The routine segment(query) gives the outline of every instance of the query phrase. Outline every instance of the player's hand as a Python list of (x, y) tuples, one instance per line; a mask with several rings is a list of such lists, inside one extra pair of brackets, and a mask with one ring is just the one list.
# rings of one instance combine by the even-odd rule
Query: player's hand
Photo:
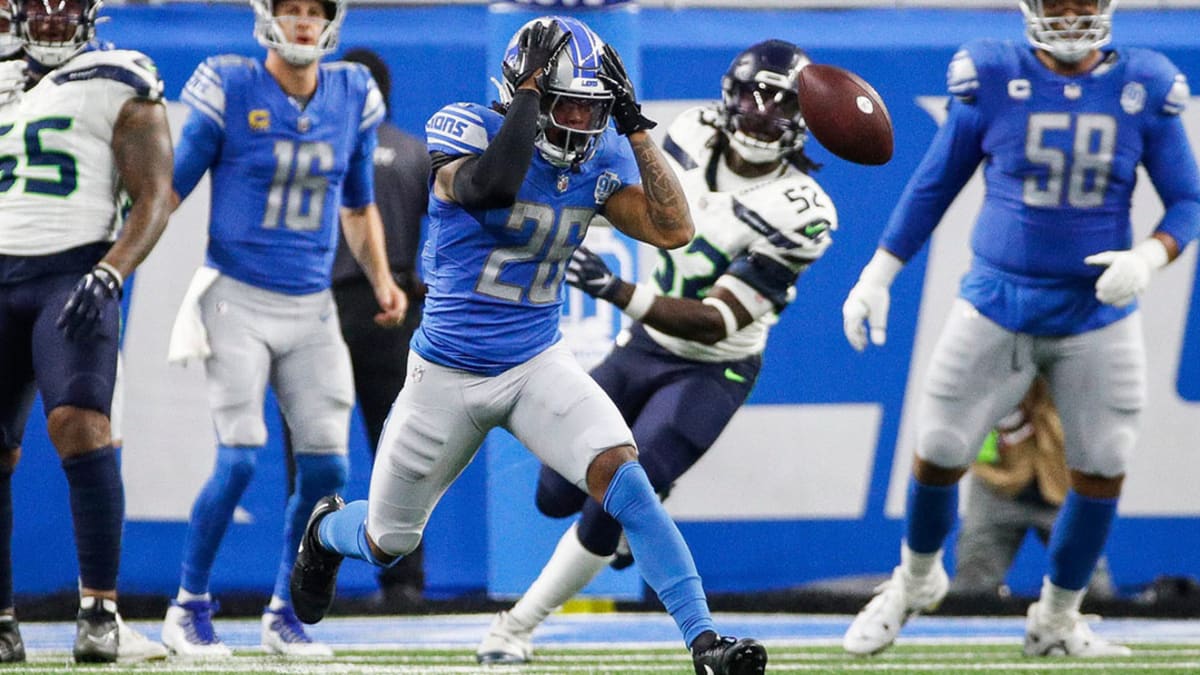
[(1153, 271), (1166, 264), (1168, 256), (1165, 247), (1156, 239), (1152, 238), (1130, 250), (1109, 250), (1089, 256), (1084, 259), (1085, 264), (1107, 267), (1095, 283), (1095, 296), (1100, 302), (1117, 307), (1123, 307), (1129, 304), (1147, 288)]
[(886, 286), (860, 280), (850, 291), (842, 307), (845, 336), (852, 347), (861, 353), (866, 347), (868, 336), (864, 321), (869, 326), (871, 343), (877, 346), (885, 345), (887, 320), (890, 303), (890, 290)]
[(522, 34), (519, 40), (517, 62), (514, 67), (516, 74), (514, 80), (519, 87), (533, 76), (535, 84), (542, 93), (546, 93), (549, 78), (554, 69), (558, 56), (567, 44), (571, 33), (563, 30), (556, 20), (547, 23), (537, 22)]
[(77, 282), (56, 321), (56, 327), (64, 332), (68, 339), (81, 340), (92, 336), (107, 311), (112, 311), (112, 307), (118, 303), (122, 295), (122, 280), (116, 270), (105, 264), (99, 264)]
[(567, 266), (566, 277), (567, 283), (594, 298), (611, 301), (617, 290), (621, 281), (609, 268), (602, 258), (581, 245), (573, 254)]
[(23, 91), (28, 81), (28, 74), (27, 65), (24, 58), (0, 62), (0, 107), (18, 99)]
[(374, 290), (377, 302), (382, 310), (374, 316), (374, 322), (381, 327), (390, 328), (400, 325), (405, 319), (408, 308), (408, 298), (406, 293), (389, 278), (387, 283), (375, 288)]
[(611, 115), (618, 133), (627, 136), (633, 132), (649, 130), (657, 126), (657, 123), (641, 114), (641, 107), (636, 100), (634, 89), (620, 56), (611, 45), (605, 44), (601, 58), (602, 67), (599, 76), (613, 94), (614, 100)]

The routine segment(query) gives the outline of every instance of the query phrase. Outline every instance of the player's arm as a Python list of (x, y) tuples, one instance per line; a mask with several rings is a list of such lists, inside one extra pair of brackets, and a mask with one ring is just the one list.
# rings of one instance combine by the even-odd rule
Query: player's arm
[(199, 64), (185, 86), (180, 99), (189, 106), (189, 114), (181, 130), (175, 153), (174, 175), (172, 181), (172, 207), (173, 211), (188, 196), (208, 170), (217, 163), (225, 135), (226, 80), (218, 59), (213, 58)]
[(684, 193), (676, 175), (647, 132), (656, 126), (655, 122), (642, 115), (631, 83), (619, 55), (610, 45), (604, 45), (601, 78), (614, 94), (612, 117), (618, 132), (628, 138), (642, 181), (641, 185), (627, 185), (611, 196), (605, 204), (605, 216), (622, 232), (659, 248), (671, 249), (686, 245), (694, 235), (694, 227)]
[(374, 291), (381, 310), (373, 319), (381, 326), (394, 326), (402, 323), (408, 308), (408, 297), (395, 283), (386, 254), (382, 219), (374, 202), (360, 207), (342, 207), (341, 212), (341, 224), (348, 249), (363, 270)]

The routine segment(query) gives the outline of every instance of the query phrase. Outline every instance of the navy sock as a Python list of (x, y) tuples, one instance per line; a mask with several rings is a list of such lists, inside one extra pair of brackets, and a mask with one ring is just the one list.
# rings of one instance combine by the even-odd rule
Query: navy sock
[(13, 529), (13, 511), (11, 489), (12, 470), (5, 467), (0, 469), (0, 609), (14, 608), (12, 569), (11, 542)]
[(239, 501), (255, 472), (257, 453), (263, 446), (231, 446), (219, 445), (213, 472), (197, 497), (192, 509), (184, 547), (181, 581), (182, 588), (192, 594), (208, 593), (211, 571), (218, 549)]
[(931, 554), (941, 549), (957, 518), (957, 504), (958, 488), (957, 484), (946, 486), (932, 486), (921, 483), (914, 477), (910, 477), (907, 497), (906, 518), (906, 539), (908, 547), (914, 552), (922, 554)]
[(646, 581), (655, 592), (680, 629), (688, 646), (702, 633), (715, 630), (698, 573), (690, 552), (680, 532), (663, 507), (653, 489), (644, 470), (638, 462), (630, 461), (618, 467), (604, 497), (604, 509), (618, 521), (624, 529), (632, 552)]
[(283, 549), (273, 592), (273, 596), (290, 602), (290, 576), (300, 542), (315, 503), (324, 496), (341, 492), (346, 483), (349, 470), (348, 458), (344, 455), (328, 454), (296, 454), (295, 459), (296, 471), (295, 488), (288, 500), (285, 510), (283, 540)]
[(62, 465), (68, 483), (76, 546), (82, 587), (97, 590), (115, 590), (119, 565), (125, 504), (121, 474), (116, 451), (109, 445), (97, 450), (63, 460)]
[(1083, 496), (1069, 489), (1066, 498), (1054, 525), (1048, 545), (1049, 573), (1050, 582), (1061, 588), (1077, 591), (1086, 587), (1103, 550), (1116, 513), (1118, 499), (1100, 499)]

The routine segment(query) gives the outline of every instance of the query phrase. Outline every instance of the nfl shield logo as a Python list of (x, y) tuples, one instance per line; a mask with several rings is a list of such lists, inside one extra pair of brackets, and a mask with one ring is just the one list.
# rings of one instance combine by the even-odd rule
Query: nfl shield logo
[(558, 193), (564, 193), (568, 189), (569, 185), (569, 178), (568, 174), (564, 173), (559, 175), (557, 181), (556, 186)]

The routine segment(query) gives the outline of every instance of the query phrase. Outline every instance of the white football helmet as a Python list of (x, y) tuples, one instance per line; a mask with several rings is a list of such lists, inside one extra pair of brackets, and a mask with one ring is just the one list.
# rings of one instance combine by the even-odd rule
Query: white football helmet
[(338, 44), (340, 29), (345, 17), (347, 0), (319, 0), (325, 10), (326, 22), (315, 43), (311, 45), (297, 44), (290, 42), (282, 22), (297, 20), (295, 18), (275, 16), (275, 8), (279, 0), (249, 0), (255, 14), (254, 34), (259, 44), (268, 49), (273, 49), (288, 63), (299, 66), (307, 65), (336, 50)]
[[(1059, 61), (1066, 63), (1078, 63), (1094, 50), (1108, 44), (1111, 40), (1112, 15), (1118, 0), (1093, 0), (1095, 7), (1094, 13), (1078, 14), (1073, 17), (1063, 17), (1055, 6), (1061, 4), (1058, 0), (1019, 0), (1019, 5), (1025, 19), (1027, 39), (1035, 48), (1046, 51)], [(1047, 4), (1054, 14), (1047, 15)]]
[(103, 5), (103, 0), (10, 0), (15, 11), (15, 30), (29, 57), (43, 66), (53, 68), (65, 63), (85, 48), (95, 35), (96, 16)]
[(16, 32), (15, 13), (9, 0), (0, 0), (0, 60), (14, 54), (21, 49), (21, 41)]

